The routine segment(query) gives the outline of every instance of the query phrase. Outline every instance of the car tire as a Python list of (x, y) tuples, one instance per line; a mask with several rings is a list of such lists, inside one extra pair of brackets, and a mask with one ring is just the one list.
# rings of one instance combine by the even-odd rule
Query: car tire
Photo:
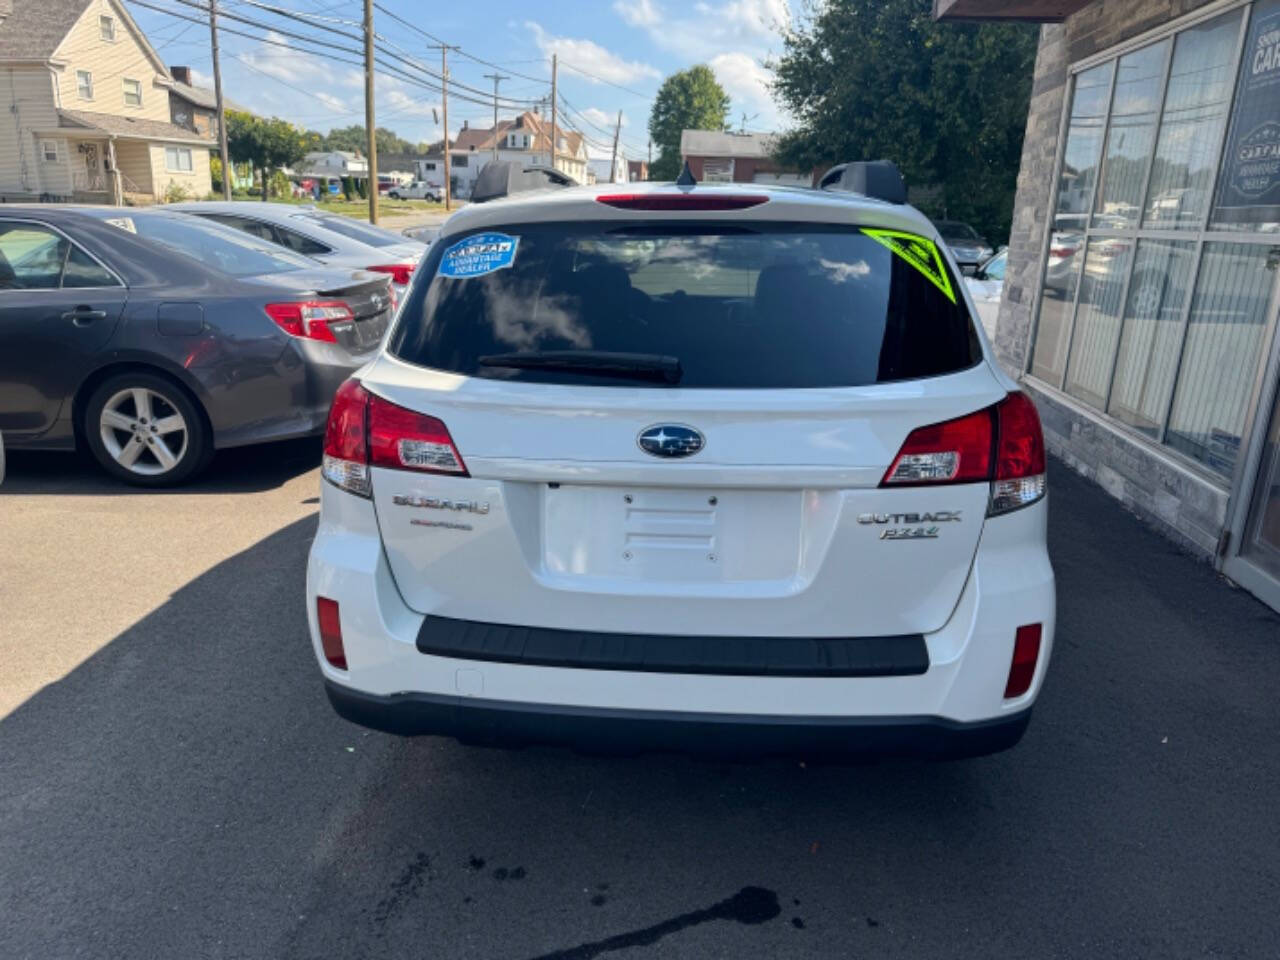
[(202, 413), (186, 390), (173, 380), (160, 374), (138, 371), (116, 374), (98, 385), (87, 401), (81, 426), (90, 451), (103, 469), (117, 479), (140, 486), (153, 487), (173, 486), (189, 480), (206, 466), (213, 453), (211, 436)]

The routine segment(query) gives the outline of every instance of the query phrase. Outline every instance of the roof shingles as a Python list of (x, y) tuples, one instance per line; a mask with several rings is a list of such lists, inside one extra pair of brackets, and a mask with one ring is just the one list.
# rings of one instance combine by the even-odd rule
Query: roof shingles
[(206, 138), (188, 129), (167, 122), (86, 111), (58, 110), (60, 128), (85, 129), (120, 136), (188, 142), (212, 142), (212, 138)]
[(44, 60), (50, 57), (89, 5), (90, 0), (14, 0), (11, 14), (0, 23), (0, 60)]

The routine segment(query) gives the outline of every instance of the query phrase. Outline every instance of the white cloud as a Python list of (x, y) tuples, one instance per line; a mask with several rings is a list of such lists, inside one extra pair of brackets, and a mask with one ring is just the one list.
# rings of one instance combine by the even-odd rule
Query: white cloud
[(662, 14), (659, 8), (650, 0), (614, 0), (613, 9), (628, 25), (635, 27), (655, 27), (662, 22)]
[(266, 37), (269, 42), (262, 43), (255, 49), (239, 56), (241, 60), (260, 73), (288, 82), (311, 79), (329, 79), (331, 71), (323, 58), (291, 47), (287, 38), (273, 31), (268, 31)]
[(314, 95), (316, 99), (324, 106), (336, 113), (347, 113), (351, 108), (341, 99), (328, 93), (321, 91), (317, 91)]
[(214, 82), (212, 76), (204, 73), (196, 68), (190, 68), (191, 81), (193, 86), (212, 88)]
[(617, 84), (632, 84), (640, 81), (660, 78), (661, 74), (657, 69), (646, 63), (625, 60), (590, 40), (555, 36), (548, 33), (536, 22), (526, 22), (525, 26), (533, 33), (535, 42), (544, 55), (555, 53), (595, 78)]
[[(582, 110), (582, 114), (593, 124), (607, 130), (612, 130), (617, 122), (617, 112), (608, 112), (596, 107), (588, 107)], [(624, 112), (622, 116), (622, 126), (626, 127), (629, 121)]]
[(638, 0), (645, 13), (627, 0), (617, 0), (612, 9), (630, 26), (644, 30), (655, 46), (691, 61), (705, 61), (724, 53), (743, 51), (760, 58), (775, 52), (780, 40), (780, 31), (792, 22), (789, 0), (726, 0), (722, 3), (698, 2), (689, 7), (682, 7), (682, 14), (669, 15), (645, 0)]
[(720, 54), (710, 59), (709, 64), (717, 79), (731, 98), (733, 113), (730, 118), (731, 128), (739, 126), (744, 112), (749, 121), (746, 125), (749, 130), (772, 131), (779, 130), (783, 122), (783, 118), (769, 91), (768, 85), (772, 78), (770, 72), (757, 60), (748, 54), (734, 51)]

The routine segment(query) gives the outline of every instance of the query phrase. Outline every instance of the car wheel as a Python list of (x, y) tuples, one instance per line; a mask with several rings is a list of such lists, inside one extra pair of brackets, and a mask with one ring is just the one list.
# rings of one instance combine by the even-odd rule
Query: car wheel
[(111, 377), (96, 388), (86, 404), (83, 428), (90, 450), (106, 472), (129, 483), (154, 487), (174, 485), (189, 479), (205, 466), (212, 454), (211, 438), (199, 410), (183, 389), (166, 377), (135, 371)]

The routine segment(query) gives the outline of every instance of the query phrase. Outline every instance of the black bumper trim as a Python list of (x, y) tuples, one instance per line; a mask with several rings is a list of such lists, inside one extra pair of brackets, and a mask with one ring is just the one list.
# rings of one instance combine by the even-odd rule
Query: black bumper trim
[(935, 716), (843, 717), (716, 714), (598, 708), (506, 702), (437, 694), (406, 693), (389, 696), (372, 695), (326, 680), (326, 692), (336, 712), (346, 720), (380, 731), (406, 736), (429, 735), (452, 737), (469, 744), (514, 747), (542, 744), (565, 746), (592, 753), (619, 754), (666, 752), (735, 756), (799, 755), (840, 757), (905, 756), (943, 759), (979, 756), (1007, 749), (1019, 742), (1030, 720), (1031, 709), (989, 720), (965, 723)]
[(676, 636), (606, 633), (495, 624), (427, 615), (419, 630), (415, 646), (424, 654), (471, 660), (584, 669), (740, 676), (843, 677), (917, 676), (929, 669), (928, 649), (922, 634), (852, 638), (791, 638), (712, 636)]

